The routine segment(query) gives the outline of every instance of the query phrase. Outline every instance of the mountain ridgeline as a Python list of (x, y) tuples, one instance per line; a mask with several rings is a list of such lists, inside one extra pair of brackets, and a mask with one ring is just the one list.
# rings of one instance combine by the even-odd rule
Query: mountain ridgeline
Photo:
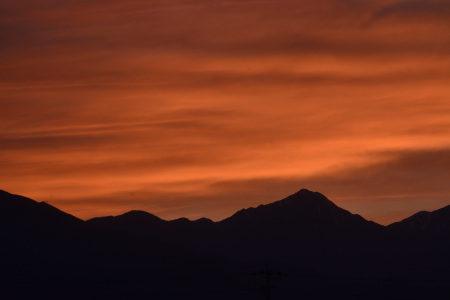
[[(384, 227), (339, 207), (319, 193), (303, 189), (282, 200), (252, 208), (243, 209), (218, 223), (205, 218), (193, 221), (183, 218), (167, 221), (144, 211), (131, 211), (122, 215), (95, 218), (83, 221), (48, 204), (0, 191), (0, 213), (1, 267), (9, 279), (6, 283), (17, 296), (27, 296), (25, 287), (31, 288), (36, 293), (52, 297), (77, 298), (106, 297), (119, 299), (149, 297), (160, 299), (210, 299), (211, 294), (204, 294), (206, 285), (211, 292), (224, 291), (234, 285), (233, 299), (260, 299), (249, 286), (258, 285), (256, 276), (240, 277), (244, 274), (251, 274), (266, 262), (275, 267), (296, 275), (285, 280), (286, 288), (278, 291), (279, 298), (292, 299), (307, 295), (315, 299), (328, 299), (337, 295), (351, 299), (364, 299), (368, 289), (383, 299), (402, 299), (399, 294), (413, 300), (431, 292), (436, 300), (449, 291), (450, 265), (450, 206), (431, 212), (420, 212), (399, 222)], [(349, 282), (348, 278), (358, 279), (357, 287), (363, 291), (348, 298), (348, 290), (355, 290), (355, 284)], [(405, 279), (409, 282), (439, 282), (432, 286), (424, 284), (405, 285)], [(242, 274), (236, 277), (223, 274)], [(380, 278), (388, 281), (380, 285)]]

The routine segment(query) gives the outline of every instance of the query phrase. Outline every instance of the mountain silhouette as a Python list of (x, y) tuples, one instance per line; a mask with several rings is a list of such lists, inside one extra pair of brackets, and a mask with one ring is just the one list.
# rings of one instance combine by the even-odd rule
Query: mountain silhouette
[(255, 235), (263, 236), (276, 235), (297, 236), (322, 239), (326, 235), (335, 236), (339, 234), (344, 236), (357, 235), (365, 235), (382, 230), (383, 226), (367, 220), (360, 216), (351, 213), (337, 206), (321, 194), (304, 189), (282, 200), (273, 203), (252, 208), (242, 209), (230, 217), (218, 222), (214, 222), (205, 218), (193, 221), (183, 218), (171, 221), (165, 221), (149, 213), (140, 211), (133, 211), (114, 217), (103, 217), (90, 219), (86, 223), (105, 228), (119, 229), (129, 232), (154, 238), (164, 237), (174, 242), (189, 232), (207, 234), (213, 232), (236, 237), (240, 235), (246, 236)]
[(261, 234), (266, 236), (270, 234), (304, 238), (321, 239), (327, 238), (332, 239), (337, 237), (365, 235), (381, 230), (383, 226), (367, 220), (360, 216), (351, 213), (337, 206), (320, 193), (303, 189), (298, 192), (282, 200), (266, 205), (261, 205), (255, 208), (244, 209), (219, 223), (220, 227), (237, 232), (245, 231), (245, 234)]
[(450, 237), (450, 205), (445, 207), (431, 212), (423, 211), (417, 213), (403, 220), (389, 225), (388, 228), (391, 230), (400, 232), (404, 234), (411, 235), (426, 237), (427, 236), (445, 236)]
[(397, 268), (412, 274), (429, 278), (450, 278), (450, 206), (445, 207), (431, 212), (421, 211), (401, 221), (393, 223), (386, 227), (390, 241), (390, 250), (386, 255), (398, 257), (396, 261)]
[(209, 219), (203, 218), (195, 221), (191, 221), (186, 218), (180, 218), (175, 220), (167, 221), (147, 212), (134, 210), (118, 216), (99, 217), (91, 219), (85, 222), (90, 225), (101, 228), (111, 229), (134, 234), (158, 240), (164, 240), (175, 244), (177, 240), (186, 238), (201, 232), (205, 229), (209, 228), (215, 223)]
[[(283, 276), (284, 287), (274, 290), (279, 299), (297, 299), (303, 297), (314, 299), (342, 298), (351, 299), (367, 299), (368, 294), (379, 299), (444, 299), (450, 290), (449, 206), (433, 212), (421, 212), (394, 224), (383, 226), (336, 206), (322, 194), (303, 189), (288, 197), (272, 203), (244, 209), (221, 221), (215, 222), (205, 218), (193, 221), (183, 218), (167, 221), (147, 212), (133, 211), (117, 216), (101, 217), (83, 221), (48, 204), (0, 191), (0, 257), (0, 269), (6, 280), (2, 281), (3, 296), (11, 292), (12, 298), (28, 298), (37, 295), (41, 297), (73, 299), (107, 298), (112, 299), (148, 298), (163, 299), (211, 299), (221, 295), (225, 298), (242, 299), (260, 299), (262, 294), (255, 293), (266, 279), (251, 275)], [(260, 270), (267, 262), (288, 274)]]
[(17, 226), (45, 227), (52, 228), (57, 224), (60, 226), (64, 224), (66, 226), (75, 226), (81, 224), (83, 221), (52, 206), (44, 202), (37, 202), (25, 197), (8, 193), (0, 189), (0, 222), (3, 224), (7, 224)]
[[(403, 253), (405, 245), (411, 246), (411, 241), (403, 239), (404, 232), (396, 232), (339, 207), (319, 193), (303, 189), (298, 192), (282, 200), (252, 208), (242, 209), (230, 217), (218, 222), (207, 220), (201, 222), (184, 219), (165, 221), (145, 212), (131, 212), (115, 217), (94, 218), (86, 222), (97, 227), (118, 230), (190, 249), (201, 253), (246, 261), (252, 259), (274, 261), (287, 264), (293, 264), (305, 269), (314, 269), (327, 274), (355, 276), (410, 276), (411, 272), (400, 272), (418, 256), (412, 255), (407, 261)], [(393, 266), (398, 265), (397, 260), (402, 262), (399, 268)]]
[[(282, 200), (269, 204), (242, 210), (230, 217), (217, 223), (215, 236), (219, 238), (215, 239), (217, 252), (232, 254), (241, 259), (257, 258), (265, 260), (277, 260), (285, 263), (292, 262), (306, 268), (313, 268), (321, 271), (334, 273), (355, 272), (354, 268), (359, 265), (358, 257), (361, 250), (371, 246), (371, 241), (368, 237), (378, 234), (384, 227), (366, 220), (359, 215), (355, 215), (337, 206), (321, 194), (304, 189)], [(342, 258), (337, 260), (336, 256)]]
[[(190, 270), (204, 270), (215, 265), (216, 261), (188, 250), (163, 243), (110, 230), (96, 228), (77, 218), (61, 211), (49, 204), (1, 191), (0, 196), (0, 240), (2, 244), (0, 248), (1, 295), (8, 299), (24, 299), (38, 296), (47, 298), (74, 299), (96, 299), (100, 298), (119, 299), (134, 299), (146, 295), (150, 297), (156, 293), (165, 293), (171, 290), (170, 282), (164, 278), (176, 276), (181, 289), (189, 290), (189, 278), (196, 278), (198, 274)], [(151, 289), (147, 286), (152, 282)]]

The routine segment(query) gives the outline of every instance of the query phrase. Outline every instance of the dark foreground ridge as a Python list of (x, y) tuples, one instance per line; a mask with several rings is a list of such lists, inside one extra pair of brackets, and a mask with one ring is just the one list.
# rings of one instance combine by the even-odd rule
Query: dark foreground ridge
[(447, 299), (450, 288), (450, 206), (431, 212), (421, 212), (406, 219), (388, 226), (376, 224), (337, 206), (321, 194), (303, 189), (280, 201), (239, 211), (227, 219), (217, 222), (204, 218), (194, 221), (183, 218), (167, 222), (147, 212), (132, 211), (119, 216), (104, 217), (83, 221), (48, 204), (0, 191), (0, 226), (1, 254), (2, 290), (6, 298), (55, 297), (67, 299), (244, 299), (262, 299), (269, 296), (273, 299)]

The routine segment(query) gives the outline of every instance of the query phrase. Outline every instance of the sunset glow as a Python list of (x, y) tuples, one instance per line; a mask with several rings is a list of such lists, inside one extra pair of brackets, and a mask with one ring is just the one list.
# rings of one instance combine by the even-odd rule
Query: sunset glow
[(398, 221), (420, 210), (434, 210), (450, 203), (450, 0), (412, 1), (386, 0), (263, 1), (259, 0), (203, 1), (155, 0), (111, 1), (0, 0), (0, 189), (49, 203), (82, 219), (123, 213), (132, 209), (145, 210), (166, 219), (182, 217), (222, 219), (242, 208), (272, 202), (304, 188), (321, 192), (339, 206), (382, 224)]

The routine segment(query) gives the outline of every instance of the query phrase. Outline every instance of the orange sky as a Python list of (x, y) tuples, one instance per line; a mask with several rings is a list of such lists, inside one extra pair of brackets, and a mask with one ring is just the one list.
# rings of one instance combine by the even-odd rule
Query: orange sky
[(272, 202), (304, 188), (320, 192), (341, 207), (383, 224), (399, 220), (421, 210), (434, 210), (450, 203), (450, 0), (397, 1), (393, 0), (279, 0), (275, 1), (247, 0), (210, 1), (190, 0), (92, 0), (88, 1), (32, 0), (0, 0), (0, 189), (45, 201), (80, 218), (120, 214), (132, 209), (145, 210), (167, 219), (181, 217), (222, 219), (242, 208)]

